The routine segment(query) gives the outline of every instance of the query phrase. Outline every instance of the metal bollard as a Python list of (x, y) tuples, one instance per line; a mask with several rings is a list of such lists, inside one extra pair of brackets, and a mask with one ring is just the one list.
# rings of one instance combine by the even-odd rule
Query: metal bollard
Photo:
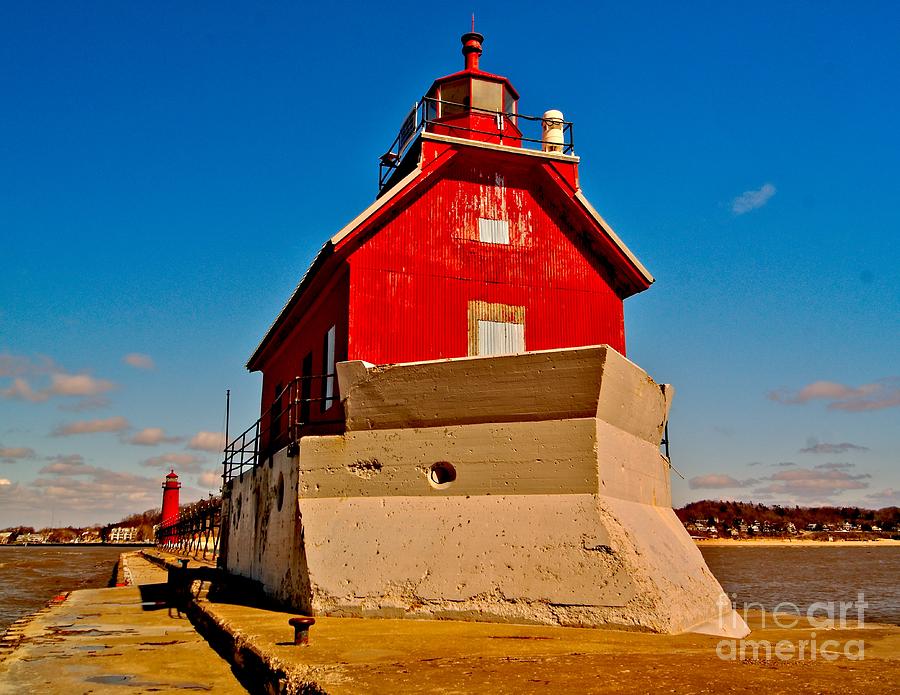
[(294, 645), (301, 646), (308, 646), (309, 642), (309, 628), (316, 623), (314, 617), (302, 616), (300, 617), (291, 618), (288, 622), (294, 629)]

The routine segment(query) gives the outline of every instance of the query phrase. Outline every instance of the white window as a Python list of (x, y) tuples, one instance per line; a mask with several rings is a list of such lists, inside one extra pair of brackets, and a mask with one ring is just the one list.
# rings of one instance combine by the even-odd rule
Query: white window
[(479, 240), (483, 242), (499, 244), (509, 244), (509, 224), (507, 220), (499, 220), (482, 218), (478, 218)]
[(323, 350), (323, 374), (324, 378), (323, 389), (323, 411), (329, 409), (333, 404), (335, 380), (335, 339), (336, 327), (332, 325), (327, 332), (324, 339)]
[(486, 320), (478, 320), (478, 355), (501, 355), (525, 352), (524, 323), (505, 322)]

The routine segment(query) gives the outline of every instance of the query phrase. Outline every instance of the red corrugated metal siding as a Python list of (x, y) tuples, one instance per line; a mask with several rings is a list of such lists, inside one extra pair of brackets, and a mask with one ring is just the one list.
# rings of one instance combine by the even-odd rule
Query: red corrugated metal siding
[[(564, 212), (556, 207), (552, 183), (538, 174), (534, 166), (510, 167), (499, 174), (494, 167), (470, 156), (450, 166), (448, 173), (408, 207), (389, 220), (350, 257), (349, 358), (382, 363), (465, 356), (468, 349), (468, 301), (476, 300), (524, 306), (526, 349), (534, 350), (607, 343), (624, 353), (625, 346), (622, 301), (609, 284), (607, 271), (580, 248), (579, 229), (564, 229), (567, 224)], [(510, 220), (510, 245), (486, 244), (478, 241), (477, 217)]]
[[(285, 336), (276, 338), (277, 347), (265, 356), (261, 369), (263, 376), (261, 412), (266, 412), (271, 406), (276, 395), (276, 387), (280, 383), (283, 387), (302, 372), (302, 361), (309, 352), (313, 354), (313, 374), (318, 375), (322, 373), (324, 336), (332, 325), (336, 326), (336, 348), (337, 362), (346, 359), (347, 351), (349, 293), (349, 274), (345, 264), (326, 281), (306, 310), (294, 313), (301, 317), (299, 322), (288, 331)], [(340, 403), (323, 415), (318, 403), (312, 403), (310, 409), (311, 421), (340, 418)], [(322, 383), (318, 380), (313, 380), (310, 396), (317, 398), (322, 396)]]

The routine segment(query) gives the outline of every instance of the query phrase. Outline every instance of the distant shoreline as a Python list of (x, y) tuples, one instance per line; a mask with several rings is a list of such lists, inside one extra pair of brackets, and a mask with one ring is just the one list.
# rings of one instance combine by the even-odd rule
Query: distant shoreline
[(743, 539), (739, 540), (727, 539), (693, 539), (697, 547), (737, 547), (798, 546), (815, 546), (838, 547), (863, 547), (900, 546), (900, 540), (888, 539), (858, 540), (849, 540), (835, 539), (835, 541), (803, 539), (772, 538), (764, 539)]

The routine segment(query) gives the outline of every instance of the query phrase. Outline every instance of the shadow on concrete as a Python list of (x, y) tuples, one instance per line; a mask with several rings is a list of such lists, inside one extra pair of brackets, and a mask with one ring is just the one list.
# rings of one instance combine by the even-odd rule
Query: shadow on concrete
[[(142, 607), (145, 612), (167, 608), (171, 617), (181, 617), (186, 612), (191, 601), (202, 591), (204, 582), (209, 582), (211, 586), (220, 583), (220, 572), (213, 568), (202, 567), (189, 569), (184, 565), (180, 567), (168, 567), (167, 583), (144, 584), (139, 585)], [(194, 586), (196, 582), (199, 582), (195, 591)]]
[(159, 610), (168, 607), (169, 600), (168, 598), (169, 594), (168, 585), (164, 583), (159, 583), (155, 584), (140, 584), (139, 588), (143, 611), (150, 611)]

